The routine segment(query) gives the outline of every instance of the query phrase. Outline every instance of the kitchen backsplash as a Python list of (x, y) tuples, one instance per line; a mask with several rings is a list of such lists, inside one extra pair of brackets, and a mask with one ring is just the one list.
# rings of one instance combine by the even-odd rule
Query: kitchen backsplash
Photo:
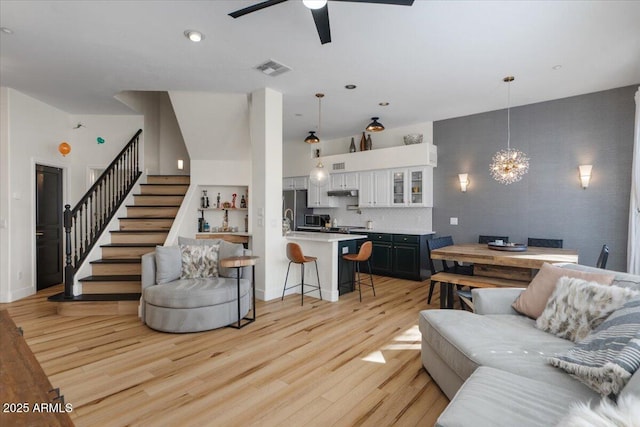
[(432, 208), (367, 208), (359, 210), (347, 210), (347, 205), (357, 205), (358, 197), (337, 197), (338, 208), (317, 208), (313, 209), (314, 214), (326, 214), (330, 215), (332, 219), (337, 218), (338, 225), (353, 226), (360, 226), (365, 227), (368, 220), (372, 220), (374, 229), (415, 229), (432, 230)]

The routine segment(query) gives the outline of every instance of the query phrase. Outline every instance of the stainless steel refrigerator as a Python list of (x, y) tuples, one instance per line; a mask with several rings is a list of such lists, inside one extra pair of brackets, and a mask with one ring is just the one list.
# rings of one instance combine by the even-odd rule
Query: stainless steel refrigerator
[[(300, 226), (304, 226), (304, 214), (312, 214), (312, 209), (307, 207), (307, 190), (283, 190), (283, 219), (285, 216), (286, 209), (291, 209), (293, 212), (293, 220), (291, 224), (292, 230), (297, 230)], [(290, 219), (291, 214), (287, 215)]]

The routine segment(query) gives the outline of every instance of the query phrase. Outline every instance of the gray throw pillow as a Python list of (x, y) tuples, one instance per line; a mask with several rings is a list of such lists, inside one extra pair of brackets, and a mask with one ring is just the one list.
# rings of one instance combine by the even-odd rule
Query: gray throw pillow
[(181, 278), (181, 252), (179, 246), (156, 246), (155, 254), (156, 270), (156, 283), (159, 284), (167, 283)]
[(186, 279), (199, 278), (218, 277), (218, 259), (219, 245), (206, 245), (202, 246), (184, 245), (179, 247), (181, 252), (181, 278)]
[(548, 359), (549, 363), (566, 371), (602, 395), (618, 394), (624, 387), (635, 371), (640, 368), (640, 298), (634, 298), (615, 311), (596, 329), (574, 347), (564, 353)]
[[(222, 240), (220, 241), (219, 258), (221, 260), (230, 257), (242, 256), (244, 252), (244, 248), (242, 244), (230, 243)], [(240, 278), (242, 278), (242, 269), (223, 267), (219, 267), (219, 275), (224, 277), (231, 278), (238, 278), (238, 269), (240, 272)]]

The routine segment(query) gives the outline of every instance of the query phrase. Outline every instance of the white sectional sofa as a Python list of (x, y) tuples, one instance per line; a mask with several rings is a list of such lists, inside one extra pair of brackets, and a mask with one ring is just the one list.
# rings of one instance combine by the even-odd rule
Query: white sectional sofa
[[(564, 371), (547, 363), (547, 357), (569, 350), (577, 344), (538, 329), (534, 320), (516, 312), (511, 305), (523, 289), (494, 289), (473, 289), (475, 313), (459, 310), (426, 310), (419, 313), (419, 328), (422, 334), (422, 364), (451, 401), (438, 420), (437, 426), (445, 427), (466, 426), (480, 427), (513, 426), (554, 426), (567, 414), (570, 406), (576, 402), (600, 402), (600, 395)], [(616, 273), (612, 285), (640, 290), (640, 276), (612, 272), (579, 265), (564, 265), (563, 268), (592, 272)], [(632, 394), (640, 398), (640, 370), (633, 375), (618, 397)]]

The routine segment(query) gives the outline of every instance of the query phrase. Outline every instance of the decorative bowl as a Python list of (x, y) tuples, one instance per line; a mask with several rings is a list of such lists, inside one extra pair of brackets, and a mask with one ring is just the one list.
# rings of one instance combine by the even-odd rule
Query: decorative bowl
[(418, 144), (423, 142), (423, 134), (410, 134), (404, 136), (404, 144), (407, 145)]

